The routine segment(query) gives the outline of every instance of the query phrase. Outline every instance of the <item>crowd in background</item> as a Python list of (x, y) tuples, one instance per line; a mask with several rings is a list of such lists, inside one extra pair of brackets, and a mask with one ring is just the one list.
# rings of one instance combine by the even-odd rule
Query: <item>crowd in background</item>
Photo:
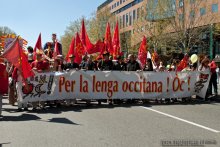
[[(117, 71), (139, 71), (164, 72), (179, 71), (179, 66), (181, 63), (181, 59), (172, 59), (170, 64), (165, 66), (163, 62), (159, 59), (156, 62), (149, 58), (146, 59), (146, 65), (141, 65), (136, 55), (130, 53), (126, 59), (124, 56), (118, 56), (116, 60), (113, 60), (113, 57), (107, 52), (105, 52), (101, 55), (103, 56), (95, 57), (92, 55), (85, 54), (82, 58), (82, 62), (79, 64), (74, 61), (75, 57), (74, 54), (71, 54), (67, 57), (68, 61), (63, 58), (62, 51), (62, 47), (60, 43), (59, 49), (61, 54), (56, 56), (52, 62), (50, 59), (53, 55), (53, 49), (48, 50), (48, 45), (54, 46), (54, 44), (46, 44), (43, 51), (38, 49), (34, 54), (32, 46), (27, 48), (27, 53), (28, 61), (31, 66), (33, 71), (38, 73), (47, 72), (57, 71), (82, 70), (110, 71), (114, 70)], [(193, 63), (191, 61), (187, 54), (183, 57), (186, 58), (185, 62), (187, 65), (181, 71), (211, 71), (211, 78), (208, 91), (207, 92), (207, 97), (212, 94), (212, 85), (214, 88), (214, 94), (217, 95), (218, 93), (217, 83), (218, 79), (219, 69), (214, 60), (210, 60), (208, 56), (201, 56), (197, 62)], [(8, 62), (7, 61), (6, 65), (9, 78), (9, 102), (11, 105), (15, 105), (15, 102), (18, 101), (18, 111), (28, 110), (28, 105), (30, 104), (20, 103), (16, 98), (19, 94), (16, 89), (18, 88), (18, 83), (23, 81), (22, 80), (21, 72)], [(48, 102), (30, 103), (34, 111), (40, 108), (44, 109), (46, 105), (59, 107), (65, 103), (67, 105), (73, 104), (74, 101), (67, 100), (65, 101), (56, 101)], [(108, 100), (109, 104), (113, 104), (113, 100)], [(52, 35), (52, 39), (54, 42), (56, 36)], [(91, 101), (86, 101), (89, 103)]]

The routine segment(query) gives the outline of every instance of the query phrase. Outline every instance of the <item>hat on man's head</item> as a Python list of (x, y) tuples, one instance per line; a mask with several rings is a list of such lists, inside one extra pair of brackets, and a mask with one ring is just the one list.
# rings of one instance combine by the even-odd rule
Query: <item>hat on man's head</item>
[(57, 34), (56, 33), (52, 33), (52, 36), (57, 36)]

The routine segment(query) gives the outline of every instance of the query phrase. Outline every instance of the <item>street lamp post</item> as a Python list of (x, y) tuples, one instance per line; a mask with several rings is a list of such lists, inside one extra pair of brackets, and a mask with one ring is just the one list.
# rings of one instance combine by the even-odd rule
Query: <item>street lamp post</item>
[(211, 24), (210, 27), (210, 50), (209, 48), (210, 59), (213, 59), (213, 24)]

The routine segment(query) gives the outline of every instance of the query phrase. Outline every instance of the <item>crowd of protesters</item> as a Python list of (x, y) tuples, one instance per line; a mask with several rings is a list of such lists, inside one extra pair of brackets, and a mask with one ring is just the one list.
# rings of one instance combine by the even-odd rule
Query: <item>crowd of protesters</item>
[[(95, 58), (91, 55), (87, 55), (87, 54), (83, 56), (81, 64), (74, 62), (75, 56), (72, 54), (69, 55), (70, 62), (65, 61), (62, 52), (62, 44), (59, 45), (59, 50), (61, 54), (56, 56), (52, 62), (48, 59), (53, 56), (54, 43), (56, 39), (56, 34), (53, 34), (52, 37), (53, 43), (46, 43), (44, 50), (37, 50), (35, 55), (33, 52), (33, 48), (28, 46), (27, 50), (28, 62), (29, 62), (34, 72), (42, 73), (43, 72), (58, 71), (81, 70), (86, 70), (113, 71), (111, 70), (120, 71), (141, 71), (162, 72), (166, 72), (177, 71), (179, 63), (180, 65), (181, 60), (177, 59), (173, 59), (170, 64), (165, 66), (163, 62), (159, 58), (155, 63), (151, 58), (147, 58), (145, 66), (141, 66), (137, 58), (134, 54), (129, 54), (127, 58), (124, 58), (123, 56), (119, 56), (114, 61), (108, 52), (104, 52), (101, 57)], [(56, 106), (58, 107), (64, 104), (69, 105), (74, 103), (74, 100), (57, 101), (47, 102), (36, 102), (29, 104), (25, 103), (21, 103), (19, 99), (16, 99), (20, 93), (16, 90), (18, 87), (19, 82), (22, 82), (22, 77), (20, 71), (14, 67), (14, 66), (7, 62), (6, 65), (6, 70), (8, 74), (9, 78), (9, 103), (14, 106), (17, 101), (18, 105), (18, 111), (27, 111), (30, 104), (34, 111), (40, 108), (44, 109), (47, 104), (52, 107)], [(207, 94), (207, 97), (212, 94), (212, 85), (214, 88), (214, 94), (216, 95), (218, 94), (217, 81), (218, 73), (219, 69), (216, 64), (214, 60), (211, 61), (208, 56), (201, 56), (199, 62), (192, 63), (188, 57), (187, 60), (187, 67), (183, 67), (185, 68), (180, 71), (211, 71), (211, 78)], [(2, 94), (0, 94), (0, 111), (2, 106)], [(109, 104), (113, 104), (113, 100), (108, 100)], [(4, 64), (3, 60), (0, 64)], [(45, 58), (45, 54), (48, 58)], [(88, 100), (87, 103), (91, 103)], [(1, 110), (0, 113), (1, 116)]]

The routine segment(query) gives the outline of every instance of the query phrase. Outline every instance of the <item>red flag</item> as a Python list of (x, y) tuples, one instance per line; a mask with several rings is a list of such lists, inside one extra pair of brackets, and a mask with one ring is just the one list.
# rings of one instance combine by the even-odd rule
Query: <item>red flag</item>
[(179, 71), (178, 72), (183, 70), (183, 69), (187, 67), (189, 57), (187, 56), (189, 55), (185, 55), (184, 57), (177, 66), (177, 70), (175, 71)]
[(105, 43), (100, 40), (96, 43), (97, 48), (99, 48), (99, 52), (100, 52), (98, 57), (96, 57), (98, 58), (96, 59), (103, 58), (103, 54), (106, 50), (106, 49), (105, 45), (106, 47)]
[(19, 71), (20, 70), (24, 79), (27, 79), (29, 77), (34, 76), (34, 72), (33, 74), (30, 64), (29, 65), (27, 57), (24, 53), (21, 46), (20, 46), (18, 38), (5, 50), (5, 52), (1, 55), (4, 57), (16, 67), (17, 67)]
[(81, 39), (85, 49), (88, 54), (91, 54), (96, 53), (100, 51), (100, 47), (99, 49), (96, 43), (95, 45), (93, 44), (92, 44), (88, 36), (85, 26), (84, 19), (82, 21), (81, 35)]
[(152, 54), (152, 61), (155, 63), (157, 63), (159, 59), (159, 56), (156, 50), (154, 48), (154, 52)]
[(111, 56), (113, 54), (113, 50), (112, 41), (111, 34), (110, 25), (108, 22), (106, 28), (105, 41), (104, 40), (105, 44), (105, 48), (107, 49), (104, 49), (108, 52), (110, 52)]
[(88, 54), (92, 54), (95, 53), (100, 52), (101, 48), (103, 45), (103, 43), (102, 45), (100, 40), (95, 43), (97, 44), (92, 44), (89, 39), (88, 35), (86, 35), (86, 49)]
[(80, 39), (78, 32), (76, 33), (75, 44), (75, 53), (74, 51), (75, 58), (75, 62), (79, 64), (81, 63), (82, 59), (82, 57), (86, 52), (82, 42)]
[(74, 55), (75, 43), (75, 38), (73, 37), (70, 45), (69, 50), (66, 57), (66, 61), (69, 62), (70, 62), (70, 58), (69, 57), (70, 55)]
[(40, 50), (42, 50), (42, 46), (41, 37), (41, 33), (40, 33), (34, 48), (33, 54), (33, 58), (35, 61), (36, 57), (36, 53), (37, 49)]
[(141, 44), (139, 50), (138, 54), (138, 58), (141, 64), (142, 69), (143, 69), (146, 63), (147, 55), (147, 40), (145, 36), (144, 36)]
[(28, 62), (28, 58), (22, 50), (21, 52), (21, 68), (22, 72), (20, 72), (24, 74), (23, 75), (24, 79), (28, 79), (26, 78), (30, 77), (34, 76), (34, 74), (30, 65)]
[(84, 18), (82, 21), (82, 24), (81, 32), (80, 36), (81, 34), (81, 39), (84, 46), (86, 46), (86, 35), (87, 35), (85, 26), (84, 22)]
[(117, 21), (116, 25), (113, 38), (112, 42), (113, 44), (113, 55), (114, 59), (116, 59), (118, 55), (119, 57), (120, 53), (120, 46), (119, 31), (118, 23)]
[(60, 54), (58, 47), (58, 41), (55, 41), (55, 45), (53, 55), (54, 60), (57, 56), (57, 55), (61, 55)]
[[(92, 51), (94, 53), (100, 52), (101, 53), (102, 52), (103, 53), (104, 51), (103, 50), (105, 49), (105, 45), (104, 42), (101, 41), (101, 40), (98, 40), (94, 46)], [(103, 51), (103, 52), (102, 52)]]

